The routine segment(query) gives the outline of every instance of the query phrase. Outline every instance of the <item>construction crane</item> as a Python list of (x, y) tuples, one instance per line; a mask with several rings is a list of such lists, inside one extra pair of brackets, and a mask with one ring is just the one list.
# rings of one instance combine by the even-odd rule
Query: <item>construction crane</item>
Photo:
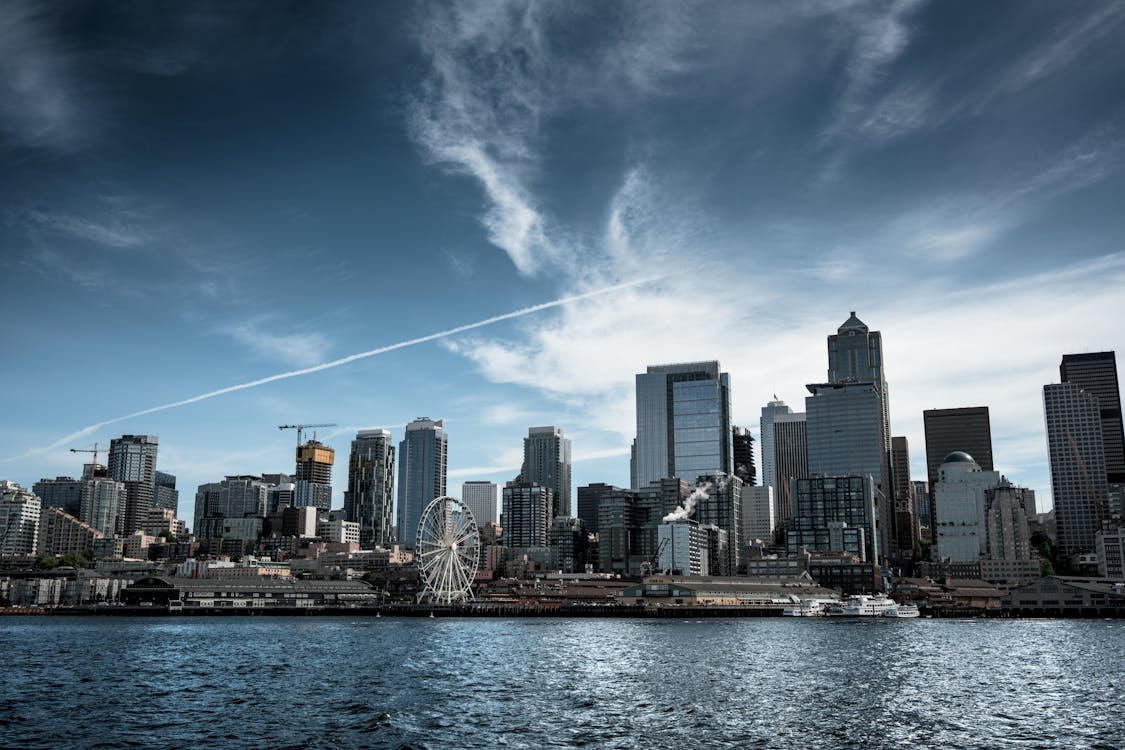
[[(99, 451), (98, 443), (95, 443), (92, 449), (77, 449), (71, 448), (69, 452), (76, 453), (93, 453), (92, 473), (97, 471), (98, 462), (97, 459)], [(92, 474), (92, 476), (96, 476), (96, 474)]]
[(323, 423), (319, 424), (304, 424), (282, 425), (277, 428), (281, 430), (288, 429), (295, 429), (297, 436), (297, 447), (299, 448), (302, 443), (302, 438), (304, 430), (311, 428), (328, 427), (333, 427), (337, 426), (336, 423)]

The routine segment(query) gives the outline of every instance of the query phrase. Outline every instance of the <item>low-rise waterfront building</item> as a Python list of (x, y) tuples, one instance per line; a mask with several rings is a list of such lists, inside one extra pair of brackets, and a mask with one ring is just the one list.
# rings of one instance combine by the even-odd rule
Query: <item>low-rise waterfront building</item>
[(295, 608), (368, 606), (378, 603), (379, 593), (362, 581), (303, 580), (259, 578), (255, 580), (227, 580), (172, 578), (152, 576), (138, 580), (121, 592), (121, 597), (126, 605), (181, 606), (185, 608), (206, 607), (246, 607)]
[(1003, 609), (1016, 614), (1035, 616), (1125, 616), (1125, 581), (1119, 579), (1088, 577), (1047, 576), (1027, 585), (1013, 589), (1003, 597)]
[(642, 582), (623, 589), (617, 598), (620, 604), (653, 607), (682, 606), (718, 606), (756, 609), (765, 612), (778, 611), (800, 599), (839, 599), (839, 593), (823, 588), (806, 575), (792, 580), (765, 580), (736, 577), (687, 577), (658, 575), (645, 578)]

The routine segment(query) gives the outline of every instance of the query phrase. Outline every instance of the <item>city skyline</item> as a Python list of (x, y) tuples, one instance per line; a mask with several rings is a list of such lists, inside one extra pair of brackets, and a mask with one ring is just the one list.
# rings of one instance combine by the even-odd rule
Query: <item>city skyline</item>
[[(1115, 208), (1125, 187), (1123, 118), (1116, 89), (1125, 67), (1120, 5), (997, 3), (969, 10), (934, 3), (756, 6), (658, 4), (422, 6), (272, 6), (268, 12), (209, 5), (161, 8), (83, 4), (47, 9), (16, 1), (0, 9), (16, 75), (0, 81), (0, 269), (7, 281), (0, 335), (11, 362), (0, 402), (0, 477), (30, 487), (41, 478), (80, 476), (82, 461), (69, 452), (128, 434), (160, 436), (159, 470), (175, 475), (184, 517), (197, 487), (233, 475), (293, 471), (292, 436), (275, 427), (296, 422), (338, 422), (316, 438), (336, 450), (331, 507), (343, 507), (349, 443), (358, 430), (388, 428), (396, 442), (419, 413), (443, 420), (450, 439), (448, 480), (507, 482), (519, 472), (527, 428), (557, 424), (573, 442), (573, 485), (629, 485), (629, 446), (635, 431), (633, 378), (649, 364), (718, 360), (731, 378), (731, 422), (758, 432), (760, 410), (774, 395), (801, 411), (806, 384), (824, 381), (826, 340), (853, 311), (883, 337), (892, 435), (909, 438), (913, 478), (926, 477), (924, 410), (988, 406), (996, 469), (1052, 507), (1041, 387), (1058, 381), (1062, 355), (1125, 350), (1125, 220)], [(260, 384), (124, 420), (124, 416), (267, 378)], [(615, 291), (526, 313), (525, 308), (609, 288)], [(321, 369), (354, 353), (384, 352)]]

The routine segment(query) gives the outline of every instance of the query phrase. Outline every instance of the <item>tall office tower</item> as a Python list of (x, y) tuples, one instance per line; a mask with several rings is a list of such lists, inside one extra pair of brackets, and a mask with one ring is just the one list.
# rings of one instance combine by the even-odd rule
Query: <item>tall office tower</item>
[(589, 536), (581, 519), (574, 517), (556, 517), (550, 526), (548, 542), (550, 549), (549, 560), (551, 569), (566, 573), (582, 573), (588, 561)]
[(772, 542), (774, 531), (777, 526), (776, 510), (773, 487), (769, 486), (743, 486), (742, 491), (742, 534), (743, 546), (750, 546), (758, 539), (768, 545)]
[(359, 430), (351, 444), (348, 473), (348, 488), (344, 494), (344, 508), (346, 521), (359, 523), (360, 535), (359, 544), (364, 549), (393, 546), (396, 537), (393, 522), (394, 500), (394, 473), (395, 451), (389, 431), (384, 429)]
[(590, 533), (598, 534), (599, 530), (599, 510), (602, 499), (612, 493), (619, 493), (624, 491), (623, 489), (602, 483), (596, 483), (580, 487), (577, 491), (577, 517), (581, 519)]
[(34, 484), (32, 490), (40, 499), (43, 508), (52, 507), (62, 508), (65, 512), (73, 516), (78, 516), (80, 512), (83, 480), (62, 476), (54, 479), (43, 478)]
[(913, 480), (911, 481), (915, 507), (915, 511), (919, 524), (924, 529), (923, 534), (930, 542), (932, 540), (929, 535), (932, 528), (932, 520), (929, 487), (929, 483), (924, 480)]
[(756, 485), (757, 473), (754, 457), (754, 440), (749, 429), (737, 426), (733, 426), (732, 431), (732, 450), (734, 475), (738, 477), (743, 483), (744, 487)]
[[(897, 547), (893, 545), (894, 530), (893, 489), (890, 480), (889, 451), (884, 450), (885, 441), (883, 431), (885, 426), (882, 395), (874, 382), (842, 382), (823, 384), (812, 384), (807, 387), (813, 395), (806, 399), (809, 476), (871, 476), (875, 484), (876, 531), (879, 537), (876, 548), (884, 558), (896, 556)], [(880, 564), (884, 559), (868, 559)]]
[(984, 471), (994, 470), (989, 410), (988, 406), (972, 407), (924, 410), (923, 414), (924, 422), (928, 484), (930, 492), (928, 498), (930, 519), (936, 518), (933, 493), (936, 486), (939, 468), (947, 456), (958, 451), (971, 455)]
[(636, 409), (637, 429), (631, 469), (632, 487), (638, 490), (664, 478), (682, 478), (691, 482), (703, 475), (732, 474), (732, 427), (730, 415), (730, 376), (721, 372), (718, 361), (648, 366), (646, 373), (636, 375)]
[(859, 476), (822, 476), (798, 479), (794, 482), (796, 490), (794, 515), (786, 532), (787, 552), (791, 555), (797, 554), (802, 547), (811, 552), (847, 552), (869, 562), (875, 562), (882, 554), (878, 547), (880, 538), (876, 530), (876, 510), (874, 481), (869, 474)]
[(773, 424), (778, 417), (793, 414), (791, 408), (778, 398), (775, 393), (773, 400), (761, 409), (760, 426), (760, 445), (762, 472), (762, 485), (775, 487), (775, 495), (779, 494), (779, 484), (777, 478)]
[(898, 546), (900, 560), (906, 560), (911, 558), (915, 545), (919, 538), (919, 531), (915, 507), (915, 502), (910, 474), (909, 442), (905, 436), (896, 436), (892, 438), (891, 463), (896, 531), (895, 535)]
[(885, 377), (884, 360), (880, 332), (871, 330), (852, 311), (848, 320), (838, 328), (837, 334), (828, 336), (828, 383), (870, 382), (874, 384), (881, 395), (882, 405), (884, 452), (890, 453), (890, 438), (888, 385)]
[(124, 510), (126, 506), (128, 494), (125, 483), (102, 476), (90, 478), (84, 481), (79, 516), (81, 521), (96, 529), (106, 536), (124, 536)]
[(4, 479), (0, 484), (0, 553), (12, 555), (35, 555), (37, 550), (41, 503), (39, 496), (16, 483)]
[(1112, 484), (1125, 483), (1125, 428), (1123, 424), (1120, 390), (1115, 361), (1115, 351), (1063, 355), (1060, 372), (1062, 382), (1075, 384), (1097, 397), (1099, 406), (1107, 475), (1107, 481)]
[(126, 501), (124, 511), (124, 526), (123, 533), (127, 536), (144, 527), (155, 496), (155, 478), (158, 444), (158, 436), (144, 435), (124, 435), (111, 441), (107, 463), (109, 477), (126, 485)]
[(1106, 512), (1107, 498), (1104, 440), (1101, 419), (1101, 407), (1098, 397), (1072, 382), (1044, 386), (1045, 416), (1059, 552), (1067, 556), (1095, 552), (1095, 534), (1099, 529)]
[(170, 510), (178, 514), (178, 504), (179, 494), (176, 488), (176, 476), (164, 472), (156, 471), (154, 477), (155, 490), (153, 504), (153, 508)]
[(294, 501), (295, 507), (312, 507), (326, 511), (331, 509), (332, 496), (331, 477), (334, 460), (334, 450), (314, 439), (296, 448), (296, 470), (295, 479), (296, 489)]
[(515, 480), (507, 483), (503, 490), (503, 511), (501, 515), (501, 525), (504, 531), (505, 546), (511, 549), (522, 549), (548, 546), (550, 525), (552, 521), (553, 493), (551, 489), (533, 482)]
[(735, 575), (741, 562), (742, 552), (742, 501), (743, 483), (737, 476), (699, 476), (700, 487), (710, 485), (706, 492), (706, 496), (698, 499), (693, 517), (702, 526), (714, 526), (724, 532), (726, 547), (719, 555), (710, 557), (709, 561), (711, 573), (724, 576), (731, 576)]
[(462, 501), (470, 510), (479, 529), (484, 527), (487, 523), (499, 524), (498, 503), (499, 488), (496, 483), (485, 481), (465, 481), (462, 487)]
[(590, 504), (587, 508), (591, 508), (596, 497), (599, 544), (598, 571), (605, 573), (615, 573), (628, 574), (631, 567), (631, 550), (634, 541), (633, 537), (639, 525), (637, 521), (638, 512), (636, 507), (637, 493), (631, 490), (600, 484), (579, 489), (580, 514), (582, 510), (584, 495)]
[(404, 439), (399, 443), (398, 464), (397, 517), (397, 537), (400, 545), (413, 550), (422, 513), (433, 499), (446, 495), (446, 481), (448, 440), (441, 420), (432, 420), (426, 416), (415, 420), (406, 426)]
[(986, 491), (997, 488), (1002, 482), (999, 472), (983, 470), (969, 454), (959, 451), (949, 455), (941, 465), (933, 492), (936, 501), (935, 532), (936, 559), (953, 563), (978, 561), (987, 553), (986, 504)]
[(525, 482), (534, 482), (551, 489), (553, 499), (552, 518), (571, 515), (571, 441), (563, 436), (562, 429), (554, 426), (530, 427), (528, 435), (524, 440), (524, 457), (520, 475)]
[(775, 501), (777, 506), (778, 524), (785, 524), (792, 515), (794, 506), (793, 487), (793, 480), (809, 475), (807, 423), (805, 413), (791, 413), (783, 415), (775, 415), (772, 427), (775, 480)]

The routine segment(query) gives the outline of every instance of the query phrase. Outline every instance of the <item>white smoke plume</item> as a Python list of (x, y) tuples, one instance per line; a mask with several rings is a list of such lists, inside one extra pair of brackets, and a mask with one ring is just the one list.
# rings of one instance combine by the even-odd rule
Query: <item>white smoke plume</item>
[(673, 522), (687, 520), (694, 510), (698, 502), (709, 498), (709, 493), (713, 486), (711, 482), (707, 482), (699, 486), (687, 497), (682, 505), (664, 517), (662, 522)]

